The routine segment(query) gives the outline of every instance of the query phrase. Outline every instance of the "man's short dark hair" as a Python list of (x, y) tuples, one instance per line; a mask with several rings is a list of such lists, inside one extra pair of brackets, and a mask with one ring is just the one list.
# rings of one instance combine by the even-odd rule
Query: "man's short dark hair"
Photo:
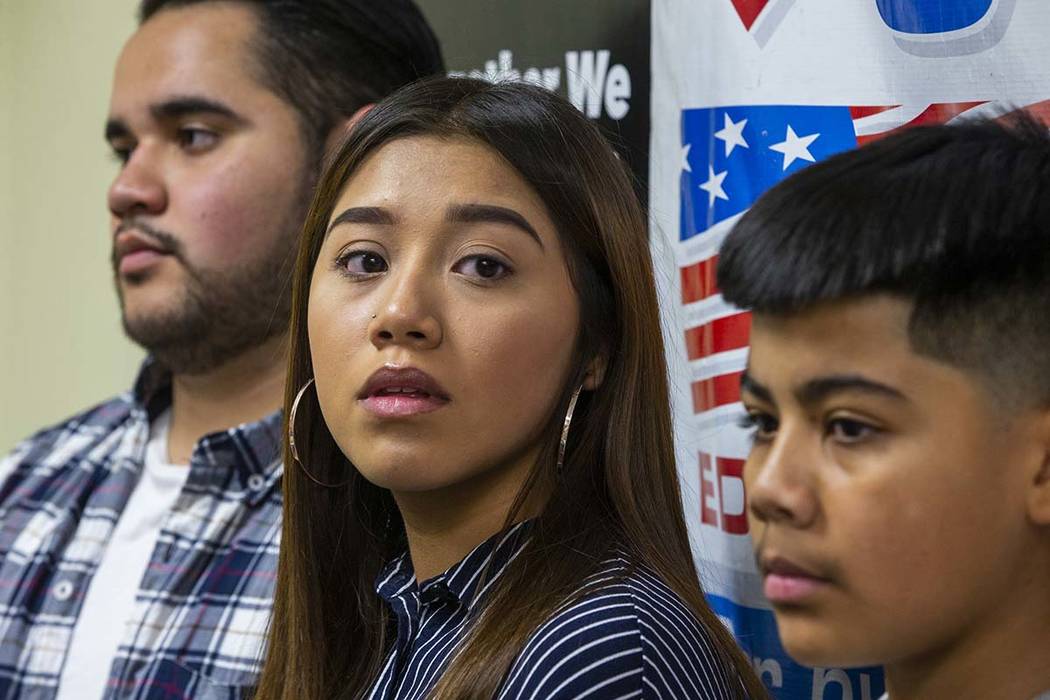
[(769, 190), (739, 221), (722, 247), (717, 277), (725, 299), (737, 306), (772, 315), (787, 315), (826, 302), (886, 293), (913, 301), (908, 337), (915, 352), (982, 375), (997, 396), (1019, 406), (1050, 406), (1050, 137), (1045, 126), (1023, 115), (905, 130), (877, 142), (808, 167)]
[(445, 68), (439, 43), (418, 7), (410, 0), (142, 0), (139, 9), (139, 22), (144, 23), (160, 10), (187, 6), (205, 2), (238, 2), (255, 11), (259, 19), (259, 31), (253, 47), (260, 72), (260, 81), (297, 110), (306, 144), (318, 157), (327, 135), (340, 120), (353, 115), (362, 106), (381, 99), (398, 88), (420, 77), (445, 73)]

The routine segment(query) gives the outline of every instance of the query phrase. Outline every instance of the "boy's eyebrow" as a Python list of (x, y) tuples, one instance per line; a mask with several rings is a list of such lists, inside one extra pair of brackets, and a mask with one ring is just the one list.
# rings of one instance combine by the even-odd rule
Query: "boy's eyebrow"
[(892, 387), (856, 374), (846, 374), (844, 375), (831, 375), (810, 380), (794, 390), (794, 394), (798, 402), (804, 405), (817, 403), (836, 393), (849, 392), (869, 394), (906, 402), (906, 397), (899, 391)]
[(772, 394), (768, 388), (758, 382), (745, 370), (742, 374), (740, 379), (741, 391), (749, 393), (761, 400), (768, 403), (773, 403), (773, 399)]
[[(793, 391), (796, 400), (803, 405), (811, 405), (819, 402), (836, 393), (845, 392), (856, 392), (877, 395), (903, 401), (908, 399), (898, 390), (885, 384), (854, 374), (832, 375), (809, 380)], [(767, 403), (775, 403), (771, 391), (756, 380), (745, 370), (740, 379), (741, 391), (746, 392)]]

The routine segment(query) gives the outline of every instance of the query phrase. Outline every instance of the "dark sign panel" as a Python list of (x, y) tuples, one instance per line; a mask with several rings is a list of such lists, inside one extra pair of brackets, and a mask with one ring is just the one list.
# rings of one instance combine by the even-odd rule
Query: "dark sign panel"
[(552, 0), (525, 2), (520, 0), (417, 0), (440, 38), (451, 73), (490, 80), (525, 80), (559, 92), (589, 117), (596, 120), (625, 157), (638, 178), (638, 192), (645, 196), (648, 167), (650, 67), (650, 4), (648, 0)]

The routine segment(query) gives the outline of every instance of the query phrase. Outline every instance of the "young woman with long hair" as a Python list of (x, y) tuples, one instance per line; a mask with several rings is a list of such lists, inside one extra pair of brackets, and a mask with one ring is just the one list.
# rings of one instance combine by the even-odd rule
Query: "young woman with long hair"
[(532, 86), (439, 78), (408, 87), (372, 109), (331, 158), (306, 220), (294, 281), (282, 548), (268, 657), (257, 697), (263, 700), (355, 698), (737, 698), (766, 696), (743, 654), (704, 601), (692, 560), (676, 475), (664, 352), (645, 222), (625, 169), (597, 128), (561, 98)]

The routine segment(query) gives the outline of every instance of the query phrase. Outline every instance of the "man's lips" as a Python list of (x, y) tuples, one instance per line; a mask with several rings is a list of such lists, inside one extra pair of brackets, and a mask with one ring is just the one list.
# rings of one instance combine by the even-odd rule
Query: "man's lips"
[(394, 367), (388, 366), (378, 370), (371, 375), (357, 396), (366, 410), (380, 417), (391, 418), (401, 418), (435, 411), (448, 404), (451, 399), (448, 394), (435, 379), (422, 370), (411, 367)]
[(829, 579), (817, 574), (811, 569), (795, 563), (784, 556), (761, 556), (758, 562), (764, 578), (764, 595), (774, 604), (800, 604), (818, 593), (831, 583)]
[(117, 262), (118, 271), (122, 276), (142, 272), (162, 258), (171, 254), (163, 246), (136, 230), (129, 229), (118, 233), (114, 241), (114, 258)]

